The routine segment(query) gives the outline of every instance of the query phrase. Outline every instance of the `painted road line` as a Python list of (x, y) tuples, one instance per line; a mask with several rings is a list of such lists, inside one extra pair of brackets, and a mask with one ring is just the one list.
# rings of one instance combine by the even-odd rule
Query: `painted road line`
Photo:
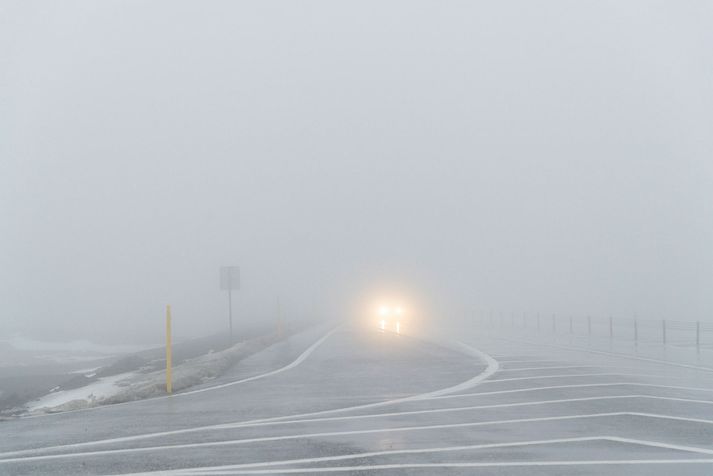
[(432, 397), (431, 400), (452, 399), (504, 394), (528, 392), (536, 391), (562, 389), (575, 388), (600, 387), (619, 386), (636, 386), (648, 388), (670, 389), (691, 391), (708, 392), (713, 392), (713, 388), (691, 387), (641, 383), (637, 382), (617, 382), (613, 383), (576, 384), (565, 385), (549, 386), (530, 387), (506, 390), (485, 392), (471, 393)]
[(273, 376), (292, 369), (304, 362), (317, 348), (333, 334), (339, 330), (339, 326), (328, 332), (322, 337), (308, 348), (293, 361), (287, 365), (269, 372), (218, 385), (180, 393), (173, 396), (174, 398), (177, 397), (189, 395), (211, 391), (228, 387), (265, 378)]
[(470, 463), (405, 463), (374, 465), (354, 466), (319, 467), (315, 468), (286, 468), (262, 470), (258, 469), (252, 470), (241, 470), (225, 472), (199, 473), (183, 473), (187, 476), (194, 474), (216, 476), (220, 475), (263, 474), (306, 474), (367, 471), (398, 469), (424, 469), (467, 468), (514, 467), (551, 467), (574, 466), (588, 466), (599, 465), (603, 466), (620, 465), (666, 465), (689, 464), (709, 465), (713, 464), (713, 459), (652, 459), (648, 460), (606, 460), (562, 461), (514, 462)]
[[(484, 360), (487, 364), (486, 370), (468, 380), (457, 385), (439, 390), (391, 400), (373, 403), (306, 413), (246, 421), (202, 426), (189, 428), (99, 440), (40, 448), (36, 448), (0, 453), (0, 458), (3, 458), (34, 454), (39, 452), (72, 449), (134, 441), (144, 439), (211, 430), (233, 428), (242, 424), (246, 424), (276, 421), (287, 419), (322, 415), (390, 405), (407, 401), (427, 399), (448, 393), (473, 387), (497, 371), (497, 362), (491, 357), (468, 345), (462, 343), (461, 350), (466, 351), (467, 355), (476, 356)], [(337, 329), (334, 329), (311, 347), (305, 353), (313, 351), (318, 343), (322, 342)], [(303, 353), (298, 359), (300, 364), (308, 356)]]
[(466, 381), (454, 386), (420, 395), (411, 399), (415, 400), (426, 399), (434, 397), (458, 392), (469, 389), (481, 383), (499, 371), (499, 362), (489, 355), (473, 347), (461, 342), (456, 342), (458, 348), (465, 354), (481, 360), (486, 363), (486, 369), (481, 373)]
[(261, 422), (249, 424), (236, 424), (222, 429), (239, 429), (292, 424), (315, 423), (335, 421), (344, 421), (377, 418), (443, 413), (460, 412), (478, 410), (535, 406), (594, 401), (628, 399), (649, 399), (687, 403), (713, 405), (713, 400), (700, 400), (671, 397), (664, 397), (635, 394), (628, 395), (611, 395), (549, 400), (508, 403), (459, 407), (433, 408), (418, 410), (382, 413), (378, 413), (305, 419), (286, 420), (267, 422)]
[(632, 415), (630, 412), (609, 412), (605, 413), (581, 414), (549, 417), (511, 419), (480, 422), (471, 422), (403, 427), (382, 428), (363, 430), (348, 430), (344, 431), (309, 433), (217, 441), (166, 445), (147, 447), (125, 448), (84, 452), (4, 458), (0, 459), (0, 464), (13, 462), (46, 460), (131, 453), (194, 448), (227, 446), (260, 442), (277, 441), (306, 438), (318, 438), (362, 434), (375, 434), (387, 432), (401, 432), (422, 431), (451, 428), (462, 428), (520, 423), (533, 423), (537, 422), (610, 417)]
[(608, 368), (625, 369), (636, 369), (636, 367), (624, 367), (612, 365), (570, 365), (568, 366), (530, 367), (528, 368), (514, 368), (500, 369), (498, 373), (508, 372), (529, 371), (550, 370), (573, 369), (604, 369)]
[(562, 359), (552, 360), (551, 359), (543, 360), (534, 359), (530, 360), (509, 360), (501, 358), (496, 359), (502, 364), (523, 363), (529, 363), (527, 364), (536, 363), (547, 363), (545, 362), (554, 363), (566, 363), (566, 360)]
[[(520, 441), (512, 442), (428, 448), (389, 450), (332, 456), (251, 463), (177, 469), (166, 472), (173, 475), (198, 474), (213, 474), (217, 471), (235, 470), (246, 468), (262, 468), (274, 466), (282, 466), (298, 464), (319, 463), (369, 458), (399, 455), (438, 453), (514, 447), (518, 447), (599, 441), (605, 441), (637, 445), (707, 455), (713, 455), (713, 450), (692, 446), (668, 444), (656, 441), (626, 438), (611, 436), (594, 436), (590, 437), (578, 437), (542, 440)], [(123, 476), (149, 476), (159, 474), (156, 472), (145, 472), (141, 473), (133, 473)]]
[(668, 448), (668, 445), (657, 442), (642, 440), (623, 439), (607, 436), (593, 436), (589, 437), (578, 437), (496, 443), (413, 449), (388, 450), (320, 457), (249, 463), (176, 469), (167, 471), (132, 473), (123, 476), (153, 476), (159, 474), (181, 475), (190, 474), (212, 474), (217, 471), (234, 470), (248, 468), (263, 468), (267, 467), (314, 463), (321, 463), (388, 456), (439, 453), (518, 447), (550, 445), (599, 441), (622, 442), (654, 447), (680, 450), (693, 452), (701, 454), (711, 454), (713, 451), (695, 447), (685, 447), (673, 445), (677, 448)]
[(545, 375), (522, 377), (498, 379), (493, 379), (482, 382), (483, 384), (487, 384), (499, 382), (519, 381), (555, 378), (574, 378), (581, 377), (604, 376), (640, 377), (653, 378), (664, 378), (668, 379), (673, 378), (681, 378), (686, 379), (686, 377), (678, 377), (657, 375), (653, 374), (621, 373), (590, 373), (588, 374), (569, 374)]
[(520, 424), (572, 420), (591, 419), (612, 417), (635, 416), (647, 418), (691, 422), (700, 424), (713, 425), (713, 420), (638, 412), (608, 412), (600, 413), (566, 415), (549, 417), (527, 418), (474, 422), (382, 428), (375, 429), (309, 433), (240, 439), (144, 447), (103, 450), (87, 452), (56, 454), (0, 459), (0, 464), (58, 459), (77, 458), (134, 453), (196, 448), (229, 446), (261, 442), (283, 441), (298, 439), (385, 433), (386, 432), (403, 432), (426, 431), (440, 429), (478, 427), (511, 424)]

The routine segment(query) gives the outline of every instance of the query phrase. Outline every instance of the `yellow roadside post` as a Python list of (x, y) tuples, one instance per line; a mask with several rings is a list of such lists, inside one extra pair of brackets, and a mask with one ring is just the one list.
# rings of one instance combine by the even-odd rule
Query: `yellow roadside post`
[(172, 392), (172, 360), (171, 337), (171, 309), (170, 305), (167, 305), (166, 310), (166, 393), (171, 394)]

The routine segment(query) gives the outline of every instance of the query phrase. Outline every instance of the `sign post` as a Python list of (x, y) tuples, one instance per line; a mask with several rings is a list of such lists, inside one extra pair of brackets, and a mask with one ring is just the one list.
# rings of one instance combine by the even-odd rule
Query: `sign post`
[(233, 340), (232, 304), (232, 289), (236, 290), (240, 289), (240, 271), (238, 266), (224, 266), (220, 268), (220, 286), (221, 290), (228, 290), (228, 306), (230, 337), (232, 343)]

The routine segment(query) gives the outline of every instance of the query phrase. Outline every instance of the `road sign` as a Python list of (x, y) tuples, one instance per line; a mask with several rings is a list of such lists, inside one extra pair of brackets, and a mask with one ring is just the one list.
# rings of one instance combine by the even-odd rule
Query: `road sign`
[(220, 268), (220, 286), (221, 290), (228, 290), (228, 296), (229, 320), (230, 338), (233, 342), (232, 304), (232, 290), (238, 290), (240, 287), (240, 271), (238, 266), (225, 266)]
[(240, 270), (238, 266), (225, 266), (220, 268), (220, 286), (221, 290), (236, 290), (240, 289)]

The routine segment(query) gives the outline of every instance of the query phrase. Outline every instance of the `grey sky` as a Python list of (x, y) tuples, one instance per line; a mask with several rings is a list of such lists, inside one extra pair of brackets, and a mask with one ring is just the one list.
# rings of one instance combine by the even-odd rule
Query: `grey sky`
[(241, 264), (245, 282), (237, 302), (242, 317), (273, 318), (275, 295), (281, 295), (288, 313), (305, 314), (316, 308), (337, 315), (366, 290), (392, 286), (428, 301), (442, 319), (471, 308), (713, 320), (713, 8), (710, 1), (315, 2), (311, 1), (176, 2), (172, 1), (1, 2), (0, 8), (0, 332), (122, 339), (160, 337), (163, 306), (172, 302), (183, 333), (207, 333), (223, 327), (225, 302), (217, 287), (218, 265)]

